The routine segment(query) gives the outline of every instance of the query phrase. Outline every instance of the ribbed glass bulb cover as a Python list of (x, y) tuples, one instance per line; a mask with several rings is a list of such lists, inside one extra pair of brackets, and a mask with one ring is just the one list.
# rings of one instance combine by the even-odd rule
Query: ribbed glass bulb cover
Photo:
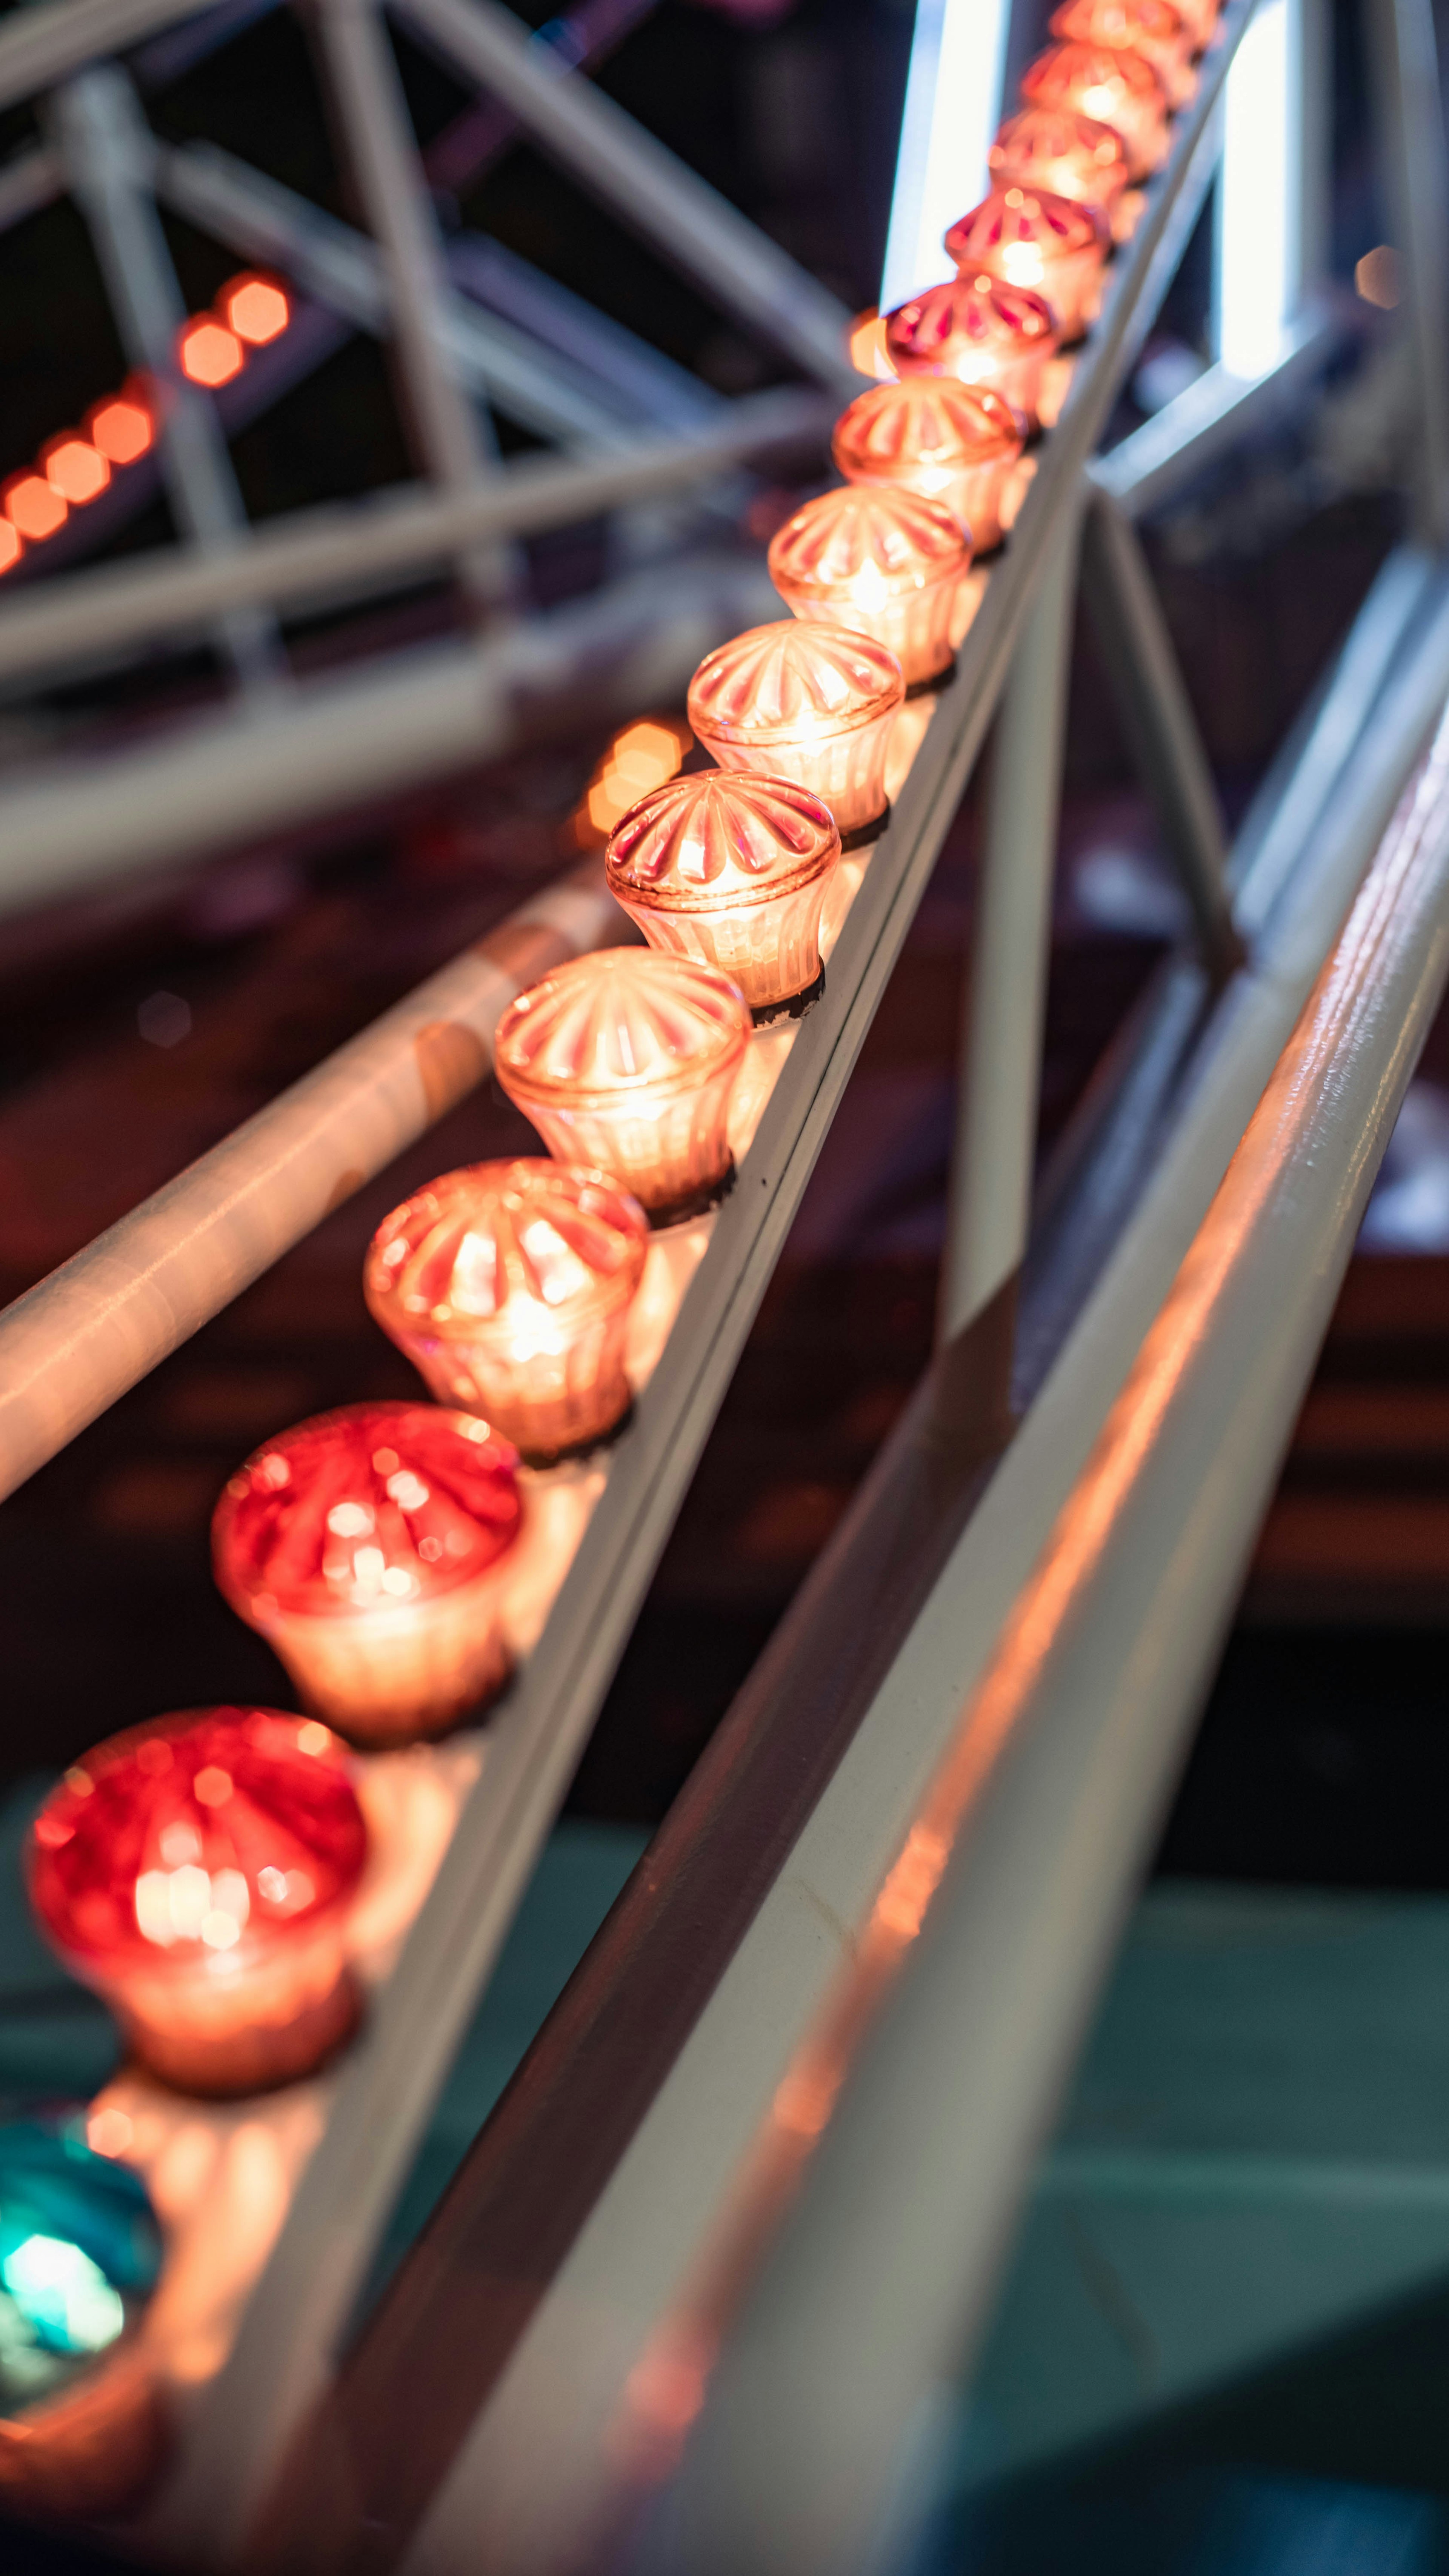
[(751, 770), (792, 779), (828, 805), (843, 839), (878, 823), (887, 805), (886, 765), (896, 714), (905, 693), (901, 669), (893, 653), (872, 637), (825, 622), (790, 617), (751, 629), (717, 648), (700, 664), (689, 687), (688, 718), (695, 735), (723, 769)]
[(1108, 224), (1098, 209), (1046, 191), (1029, 190), (1015, 183), (993, 189), (986, 199), (947, 231), (943, 244), (964, 276), (986, 271), (1011, 286), (1031, 288), (1046, 298), (1056, 317), (1063, 342), (1079, 340), (1095, 318), (1100, 299), (1103, 266), (1111, 246)]
[(892, 311), (886, 325), (886, 350), (901, 377), (920, 372), (990, 386), (1029, 422), (1035, 422), (1044, 367), (1061, 339), (1056, 314), (1044, 295), (1028, 287), (1009, 284), (986, 271), (962, 272), (953, 280), (940, 282)]
[(737, 987), (714, 968), (651, 948), (604, 949), (568, 962), (512, 1002), (498, 1025), (494, 1068), (503, 1089), (533, 1122), (558, 1161), (606, 1171), (658, 1221), (707, 1207), (720, 1193), (732, 1169), (728, 1124), (730, 1102), (751, 1035), (750, 1014)]
[(1197, 84), (1191, 61), (1196, 47), (1193, 31), (1183, 13), (1169, 0), (1063, 0), (1049, 20), (1049, 32), (1060, 42), (1076, 42), (1134, 53), (1148, 62), (1156, 74), (1170, 107), (1177, 110), (1190, 100)]
[(390, 1745), (437, 1735), (498, 1692), (512, 1667), (500, 1615), (498, 1566), (517, 1542), (523, 1515), (515, 1450), (478, 1418), (419, 1403), (362, 1403), (309, 1419), (263, 1445), (227, 1483), (213, 1519), (213, 1561), (218, 1585), (237, 1612), (269, 1640), (286, 1665), (304, 1705), (361, 1745)]
[(850, 404), (837, 423), (833, 441), (834, 461), (850, 482), (902, 484), (947, 507), (968, 532), (974, 555), (988, 552), (1000, 543), (1002, 496), (1024, 443), (1025, 423), (1001, 395), (989, 386), (962, 384), (953, 379), (916, 375), (868, 389)]
[(566, 1168), (547, 1158), (521, 1157), (469, 1166), (441, 1176), (389, 1215), (374, 1237), (364, 1265), (364, 1294), (375, 1318), (421, 1372), (438, 1401), (477, 1413), (533, 1460), (544, 1461), (602, 1438), (626, 1413), (632, 1396), (623, 1366), (629, 1310), (640, 1283), (648, 1246), (648, 1221), (638, 1202), (601, 1173)]
[(988, 162), (993, 187), (1017, 185), (1096, 207), (1109, 217), (1129, 181), (1128, 155), (1121, 137), (1111, 125), (1069, 109), (1029, 106), (1005, 121), (989, 149)]
[(27, 1846), (27, 1882), (40, 1926), (72, 1971), (107, 1997), (142, 2060), (164, 2080), (190, 2092), (248, 2092), (308, 2073), (351, 2032), (358, 2006), (344, 1956), (344, 1929), (368, 1850), (366, 1828), (338, 1739), (319, 1721), (258, 1708), (220, 1707), (169, 1715), (106, 1740), (71, 1767), (37, 1814)]
[(955, 615), (971, 560), (971, 543), (961, 523), (944, 504), (899, 483), (850, 483), (805, 502), (775, 534), (767, 556), (771, 578), (796, 617), (863, 629), (895, 655), (908, 688), (948, 670), (953, 656)]
[(1036, 57), (1021, 79), (1023, 101), (1049, 109), (1071, 109), (1112, 127), (1121, 136), (1127, 155), (1129, 177), (1135, 182), (1153, 173), (1166, 157), (1170, 141), (1168, 101), (1156, 74), (1144, 57), (1099, 43), (1057, 43)]
[(649, 792), (621, 819), (606, 849), (606, 874), (612, 893), (637, 922), (652, 946), (716, 966), (737, 986), (754, 1015), (766, 1014), (810, 991), (821, 971), (818, 927), (828, 879), (840, 856), (840, 835), (828, 807), (790, 778), (739, 770), (680, 776)]

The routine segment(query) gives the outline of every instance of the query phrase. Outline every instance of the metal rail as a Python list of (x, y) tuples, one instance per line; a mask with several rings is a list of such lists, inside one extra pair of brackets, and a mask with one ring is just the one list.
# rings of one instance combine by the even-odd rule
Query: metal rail
[(926, 1650), (936, 1689), (958, 1694), (961, 1715), (882, 1885), (855, 1956), (782, 2080), (734, 2233), (738, 2247), (758, 2240), (763, 2208), (787, 2207), (766, 2266), (735, 2320), (728, 2255), (689, 2321), (700, 2343), (728, 2324), (731, 2336), (687, 2456), (660, 2564), (730, 2576), (741, 2567), (813, 2576), (860, 2566), (910, 2429), (980, 2331), (1022, 2188), (1184, 1752), (1403, 1095), (1449, 976), (1449, 723), (1384, 842), (1117, 1401), (978, 1682), (960, 1696), (961, 1646), (948, 1605)]
[[(1449, 591), (1441, 575), (1407, 616), (1407, 566), (1372, 597), (1291, 770), (1243, 841), (1273, 857), (1272, 812), (1297, 812), (1298, 854), (1253, 961), (1176, 1050), (1164, 1097), (1150, 1024), (1139, 1059), (1165, 1110), (1147, 1173), (1138, 1105), (1125, 1083), (1079, 1174), (1084, 1199), (1104, 1191), (1120, 1224), (1110, 1250), (1087, 1275), (1066, 1238), (1067, 1289), (1029, 1270), (1023, 1287), (1028, 1411), (1011, 1441), (999, 1407), (1001, 1306), (945, 1350), (652, 1846), (650, 1854), (336, 2386), (304, 2427), (266, 2526), (279, 2570), (347, 2565), (348, 2534), (366, 2529), (373, 2564), (423, 2576), (465, 2563), (485, 2576), (541, 2576), (586, 2562), (670, 2452), (669, 2408), (700, 2387), (702, 2347), (670, 2324), (698, 2288), (794, 2049), (849, 1957), (1009, 1605), (1027, 1579), (1206, 1211), (1449, 688)], [(504, 2310), (491, 2293), (500, 2271), (518, 2286)]]

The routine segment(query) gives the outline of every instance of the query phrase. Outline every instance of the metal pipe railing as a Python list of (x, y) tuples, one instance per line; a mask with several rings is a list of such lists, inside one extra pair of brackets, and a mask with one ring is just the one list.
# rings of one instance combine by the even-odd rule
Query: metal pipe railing
[[(1083, 1268), (1070, 1249), (1076, 1306), (1027, 1276), (1031, 1406), (1011, 1442), (970, 1400), (998, 1383), (994, 1311), (981, 1317), (982, 1348), (948, 1349), (802, 1593), (621, 1908), (617, 1939), (605, 1936), (471, 2157), (432, 2236), (421, 2245), (379, 2330), (347, 2366), (336, 2405), (300, 2429), (285, 2521), (316, 2544), (360, 2513), (379, 2567), (466, 2564), (489, 2576), (551, 2576), (597, 2557), (641, 2456), (656, 2472), (701, 2349), (668, 2325), (701, 2276), (794, 2047), (850, 1953), (1013, 1597), (1024, 1584), (1202, 1219), (1449, 688), (1449, 591), (1439, 575), (1416, 634), (1405, 635), (1403, 566), (1372, 595), (1278, 799), (1302, 824), (1297, 856), (1255, 954), (1194, 1040), (1171, 1048), (1175, 1120), (1159, 1115), (1147, 1172), (1131, 1084), (1124, 1087), (1121, 1149), (1111, 1118), (1081, 1182), (1089, 1197), (1099, 1176), (1120, 1228), (1110, 1257)], [(474, 2418), (461, 2433), (442, 2397), (411, 2445), (406, 2402), (459, 2337), (484, 2370)], [(500, 2321), (481, 2290), (502, 2260), (519, 2264), (529, 2297)], [(1252, 820), (1243, 855), (1270, 848), (1266, 814)], [(1400, 619), (1394, 652), (1382, 650), (1391, 609)], [(1357, 681), (1357, 725), (1338, 729)], [(1133, 1190), (1116, 1173), (1124, 1152), (1133, 1162)], [(618, 2065), (634, 2070), (621, 2105)]]
[[(731, 2329), (728, 2255), (689, 2323), (702, 2347), (724, 2328), (729, 2338), (686, 2458), (659, 2567), (840, 2576), (862, 2565), (910, 2433), (981, 2330), (1029, 2169), (1176, 1771), (1338, 1291), (1377, 1166), (1449, 973), (1449, 723), (1389, 832), (1124, 1387), (978, 1682), (884, 1881), (855, 1957), (777, 2091), (734, 2242), (749, 2245), (767, 2207), (785, 2213), (767, 2263)], [(949, 1620), (932, 1647), (951, 1672)]]

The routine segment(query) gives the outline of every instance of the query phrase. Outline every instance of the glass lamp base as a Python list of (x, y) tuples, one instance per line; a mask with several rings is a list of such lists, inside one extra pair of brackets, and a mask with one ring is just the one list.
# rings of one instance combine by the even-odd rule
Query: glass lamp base
[(786, 1020), (799, 1020), (810, 1010), (823, 993), (825, 986), (825, 970), (823, 964), (814, 979), (797, 993), (752, 1007), (751, 1015), (755, 1028), (762, 1029)]
[(861, 848), (872, 845), (882, 834), (890, 820), (891, 807), (888, 799), (876, 815), (841, 836), (841, 855), (847, 855)]

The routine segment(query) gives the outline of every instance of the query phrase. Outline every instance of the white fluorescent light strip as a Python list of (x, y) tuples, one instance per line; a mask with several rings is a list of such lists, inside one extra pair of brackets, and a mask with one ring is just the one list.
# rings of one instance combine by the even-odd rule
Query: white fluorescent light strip
[(1223, 152), (1217, 202), (1215, 337), (1218, 357), (1226, 372), (1250, 382), (1275, 365), (1299, 300), (1301, 257), (1299, 216), (1299, 132), (1295, 104), (1301, 69), (1297, 0), (1262, 0), (1237, 52), (1225, 84)]
[(925, 287), (955, 274), (942, 245), (943, 232), (987, 193), (987, 153), (999, 122), (1009, 0), (918, 0), (880, 300), (884, 313)]

